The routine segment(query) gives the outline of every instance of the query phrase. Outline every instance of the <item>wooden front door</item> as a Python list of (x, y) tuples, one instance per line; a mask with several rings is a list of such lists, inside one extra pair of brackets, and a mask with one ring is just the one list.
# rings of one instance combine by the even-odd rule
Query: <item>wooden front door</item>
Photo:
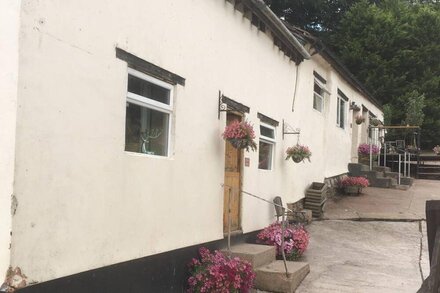
[[(224, 181), (225, 185), (224, 192), (224, 202), (223, 221), (224, 233), (228, 233), (228, 219), (230, 219), (231, 225), (231, 232), (241, 230), (240, 216), (241, 194), (241, 161), (242, 151), (234, 148), (230, 143), (226, 141), (225, 156), (225, 176)], [(241, 116), (229, 113), (227, 115), (227, 122), (228, 124), (235, 120), (241, 121)], [(228, 212), (230, 206), (230, 215), (228, 218)], [(229, 204), (229, 195), (231, 197), (231, 201)]]

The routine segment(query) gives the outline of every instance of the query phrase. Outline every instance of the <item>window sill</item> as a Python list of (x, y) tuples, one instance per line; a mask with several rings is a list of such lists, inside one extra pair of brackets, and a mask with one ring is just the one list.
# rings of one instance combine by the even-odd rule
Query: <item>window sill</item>
[(124, 151), (125, 154), (130, 156), (139, 157), (150, 158), (154, 159), (167, 160), (172, 160), (173, 158), (169, 156), (161, 156), (148, 154), (140, 153), (136, 152)]
[(323, 118), (325, 116), (324, 113), (314, 108), (312, 108), (314, 113), (321, 115)]
[(262, 169), (258, 168), (258, 171), (267, 172), (271, 172), (274, 170), (272, 169)]

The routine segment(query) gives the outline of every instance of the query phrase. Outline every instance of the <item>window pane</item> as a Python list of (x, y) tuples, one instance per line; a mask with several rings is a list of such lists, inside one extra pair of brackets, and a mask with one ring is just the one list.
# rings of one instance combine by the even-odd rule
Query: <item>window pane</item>
[(315, 94), (314, 95), (313, 105), (314, 109), (315, 109), (321, 112), (322, 112), (322, 99), (319, 95)]
[(270, 128), (265, 127), (260, 125), (260, 135), (270, 138), (274, 139), (275, 138), (274, 134), (274, 130)]
[(315, 82), (314, 85), (314, 92), (317, 93), (322, 96), (324, 93), (323, 89)]
[(344, 124), (345, 120), (345, 101), (342, 99), (340, 99), (340, 127), (343, 128), (346, 126)]
[(270, 170), (272, 169), (272, 160), (273, 144), (265, 142), (260, 140), (259, 145), (259, 162), (258, 167), (259, 169)]
[(168, 144), (169, 114), (154, 110), (131, 103), (127, 102), (126, 117), (126, 132), (125, 149), (126, 151), (142, 153), (161, 156), (167, 156)]
[(167, 89), (131, 75), (128, 75), (128, 91), (148, 98), (168, 105), (170, 104), (170, 91)]
[(337, 107), (337, 125), (340, 125), (340, 108), (341, 110), (340, 105), (340, 99), (338, 96)]

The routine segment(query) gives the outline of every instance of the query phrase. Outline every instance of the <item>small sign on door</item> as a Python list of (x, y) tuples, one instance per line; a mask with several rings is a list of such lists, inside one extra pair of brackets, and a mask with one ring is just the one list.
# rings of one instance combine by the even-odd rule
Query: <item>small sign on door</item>
[(250, 158), (245, 158), (245, 166), (248, 167), (250, 166)]

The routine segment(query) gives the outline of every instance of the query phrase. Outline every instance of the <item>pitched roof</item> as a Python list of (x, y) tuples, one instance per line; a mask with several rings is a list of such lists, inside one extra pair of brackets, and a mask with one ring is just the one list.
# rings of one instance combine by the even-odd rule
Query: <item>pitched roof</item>
[(249, 18), (252, 24), (256, 26), (261, 30), (265, 32), (269, 30), (273, 38), (274, 44), (280, 48), (284, 53), (286, 55), (297, 64), (301, 62), (305, 59), (309, 59), (311, 56), (295, 36), (262, 0), (228, 0), (229, 2), (233, 2), (234, 8), (242, 11), (243, 15)]
[(288, 23), (284, 21), (284, 25), (291, 31), (300, 42), (304, 45), (308, 43), (312, 45), (315, 49), (317, 53), (321, 55), (328, 63), (332, 65), (335, 70), (352, 86), (359, 92), (365, 96), (376, 106), (382, 110), (382, 104), (375, 98), (372, 95), (358, 79), (354, 76), (337, 56), (318, 38), (314, 36), (308, 32), (300, 28), (293, 26)]

